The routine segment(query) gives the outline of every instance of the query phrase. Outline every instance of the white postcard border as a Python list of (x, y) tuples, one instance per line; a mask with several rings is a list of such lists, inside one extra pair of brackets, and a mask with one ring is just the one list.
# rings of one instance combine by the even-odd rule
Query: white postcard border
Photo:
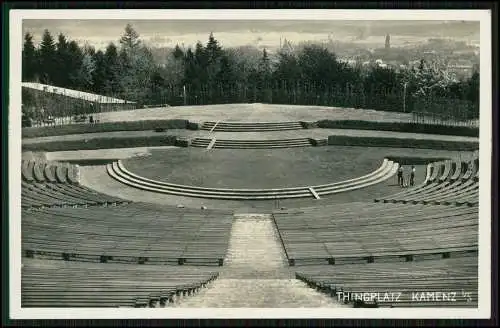
[[(333, 319), (335, 318), (428, 319), (447, 318), (454, 319), (477, 318), (489, 318), (491, 305), (491, 184), (491, 161), (492, 141), (491, 118), (492, 114), (491, 37), (491, 13), (487, 10), (134, 10), (82, 10), (11, 10), (9, 18), (10, 59), (9, 90), (9, 212), (10, 302), (9, 306), (11, 319), (116, 319), (243, 318), (311, 318)], [(166, 308), (114, 309), (102, 308), (94, 309), (60, 308), (21, 308), (21, 231), (20, 227), (21, 177), (20, 163), (21, 151), (21, 57), (23, 40), (22, 27), (22, 19), (113, 19), (136, 20), (172, 19), (237, 20), (426, 20), (453, 20), (480, 21), (480, 181), (486, 182), (480, 184), (479, 233), (479, 309), (457, 308), (395, 308), (391, 309), (339, 308), (332, 309), (322, 308), (227, 308), (204, 308), (196, 309)]]

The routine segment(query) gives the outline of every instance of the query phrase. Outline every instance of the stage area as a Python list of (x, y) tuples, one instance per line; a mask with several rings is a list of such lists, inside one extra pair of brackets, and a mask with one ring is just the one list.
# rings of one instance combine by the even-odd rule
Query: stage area
[(136, 174), (147, 178), (171, 183), (214, 188), (236, 188), (245, 189), (278, 188), (312, 186), (341, 181), (365, 175), (377, 169), (381, 164), (384, 158), (390, 156), (425, 157), (432, 158), (457, 156), (458, 152), (416, 149), (377, 148), (329, 146), (327, 147), (311, 147), (288, 149), (256, 150), (216, 149), (208, 151), (202, 148), (191, 148), (151, 149), (151, 155), (147, 157), (136, 157), (123, 160), (124, 166), (130, 171)]

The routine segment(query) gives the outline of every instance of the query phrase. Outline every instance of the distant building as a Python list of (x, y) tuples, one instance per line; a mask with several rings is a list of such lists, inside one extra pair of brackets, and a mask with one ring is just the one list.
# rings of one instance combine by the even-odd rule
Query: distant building
[(387, 34), (385, 40), (385, 49), (390, 49), (390, 36), (391, 35)]
[(471, 64), (453, 64), (448, 66), (447, 68), (450, 73), (453, 73), (460, 77), (471, 77), (474, 71), (474, 66)]
[(357, 64), (357, 60), (350, 58), (339, 58), (338, 61), (346, 64), (350, 66), (355, 66)]

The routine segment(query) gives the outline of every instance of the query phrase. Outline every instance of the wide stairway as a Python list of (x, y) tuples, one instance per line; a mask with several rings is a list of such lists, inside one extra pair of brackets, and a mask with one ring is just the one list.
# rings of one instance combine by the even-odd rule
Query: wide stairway
[(304, 147), (308, 147), (312, 146), (311, 140), (307, 138), (279, 139), (274, 140), (270, 139), (256, 140), (228, 140), (220, 139), (198, 138), (194, 138), (191, 144), (192, 147), (205, 148), (211, 146), (211, 148), (224, 149), (266, 149), (283, 148)]
[(272, 131), (293, 130), (304, 129), (300, 122), (257, 122), (253, 123), (249, 122), (224, 122), (216, 121), (218, 122), (208, 121), (209, 122), (204, 122), (201, 128), (203, 130), (213, 131), (236, 132), (251, 132)]
[(193, 297), (182, 299), (173, 306), (180, 307), (280, 307), (284, 308), (299, 307), (343, 307), (344, 305), (336, 302), (331, 298), (309, 287), (303, 282), (294, 278), (294, 274), (287, 266), (285, 257), (272, 221), (269, 215), (241, 215), (236, 217), (232, 229), (229, 249), (225, 259), (225, 264), (217, 280), (211, 285)]

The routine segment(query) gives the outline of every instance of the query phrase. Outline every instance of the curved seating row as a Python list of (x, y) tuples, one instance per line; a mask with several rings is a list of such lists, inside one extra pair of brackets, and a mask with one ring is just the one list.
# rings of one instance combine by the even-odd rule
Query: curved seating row
[(99, 193), (81, 185), (51, 184), (30, 183), (22, 182), (21, 193), (21, 204), (22, 208), (62, 207), (71, 206), (115, 206), (128, 203), (130, 202), (114, 197)]
[(24, 208), (36, 207), (69, 206), (116, 205), (130, 203), (121, 199), (100, 193), (79, 184), (79, 170), (77, 166), (65, 163), (48, 162), (40, 161), (22, 161), (21, 202), (21, 206)]
[(43, 160), (22, 160), (21, 169), (22, 180), (28, 182), (36, 182), (67, 183), (67, 182), (76, 184), (79, 183), (79, 170), (78, 166), (66, 163), (42, 161)]
[(275, 199), (316, 197), (316, 194), (320, 196), (354, 190), (366, 187), (383, 181), (389, 178), (395, 174), (398, 168), (398, 164), (385, 158), (382, 165), (376, 170), (366, 175), (359, 177), (339, 182), (308, 187), (283, 188), (275, 189), (235, 189), (207, 188), (192, 186), (175, 184), (148, 179), (135, 174), (126, 169), (121, 161), (114, 162), (107, 165), (107, 171), (110, 176), (120, 182), (132, 187), (154, 192), (184, 196), (193, 197), (219, 199), (246, 200)]
[[(305, 147), (309, 147), (313, 145), (311, 139), (307, 138), (297, 138), (293, 139), (264, 140), (238, 140), (220, 139), (216, 139), (214, 145), (213, 143), (212, 148), (223, 149), (267, 149), (282, 148)], [(207, 148), (211, 143), (213, 139), (205, 138), (196, 138), (191, 141), (191, 147), (196, 147)]]
[(296, 272), (296, 278), (305, 282), (311, 287), (330, 296), (335, 300), (358, 307), (442, 307), (446, 306), (459, 307), (478, 307), (478, 258), (476, 254), (470, 254), (473, 256), (466, 257), (399, 263), (380, 263), (331, 266), (305, 267)]
[(201, 130), (215, 131), (238, 132), (258, 132), (273, 131), (292, 130), (303, 129), (302, 123), (298, 122), (257, 122), (253, 123), (249, 122), (219, 122), (207, 121), (202, 124)]
[(76, 261), (160, 264), (189, 264), (222, 265), (228, 245), (233, 215), (228, 211), (178, 209), (174, 207), (157, 208), (140, 205), (136, 207), (134, 203), (112, 208), (98, 207), (76, 208), (55, 208), (22, 210), (22, 252), (27, 257)]
[(83, 265), (75, 262), (49, 261), (42, 261), (31, 259), (23, 259), (21, 287), (21, 307), (164, 307), (176, 302), (180, 297), (193, 295), (218, 277), (218, 272), (204, 268), (163, 266), (133, 265), (88, 264)]
[(430, 163), (427, 167), (427, 175), (425, 181), (420, 185), (392, 195), (383, 197), (379, 199), (375, 199), (375, 202), (405, 203), (410, 203), (415, 204), (420, 203), (424, 204), (463, 205), (473, 206), (478, 204), (479, 200), (479, 162), (477, 157), (469, 162), (447, 161)]
[(384, 261), (404, 261), (415, 258), (440, 258), (454, 253), (459, 254), (465, 251), (477, 251), (478, 207), (452, 207), (439, 205), (368, 203), (347, 203), (347, 204), (327, 206), (297, 211), (274, 211), (273, 218), (290, 265), (334, 264), (345, 263), (360, 263)]

